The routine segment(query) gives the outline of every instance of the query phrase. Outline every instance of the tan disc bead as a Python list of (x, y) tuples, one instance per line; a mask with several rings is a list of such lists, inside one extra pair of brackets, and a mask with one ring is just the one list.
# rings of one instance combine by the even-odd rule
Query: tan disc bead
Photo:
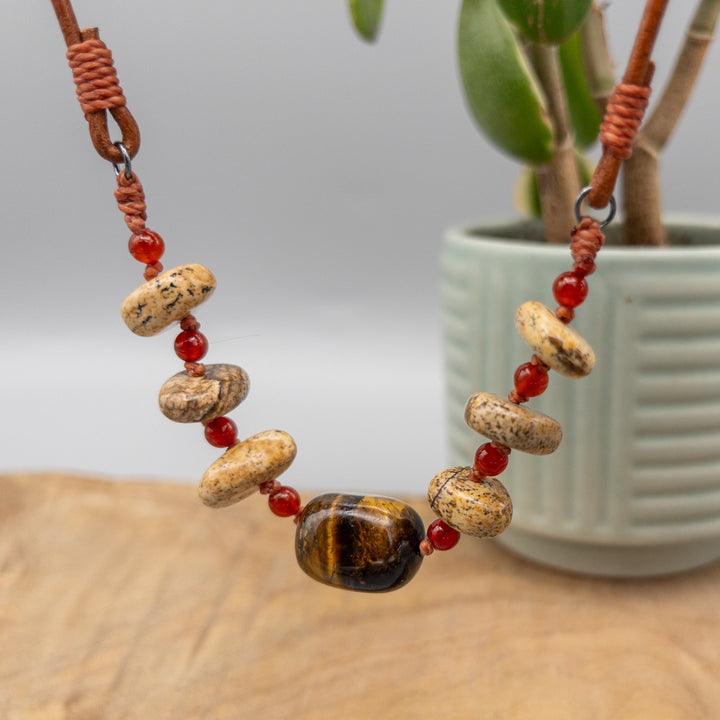
[(216, 288), (215, 276), (205, 267), (197, 263), (174, 268), (160, 274), (156, 277), (138, 288), (125, 299), (121, 307), (122, 318), (132, 332), (143, 337), (155, 335), (174, 322), (182, 319), (189, 314), (191, 310), (207, 299)]
[(515, 316), (515, 325), (523, 339), (538, 357), (547, 365), (560, 374), (573, 379), (588, 375), (595, 366), (595, 355), (590, 345), (572, 328), (560, 320), (553, 311), (541, 303), (530, 300), (519, 307)]
[(562, 427), (558, 422), (546, 415), (534, 411), (489, 393), (479, 393), (472, 396), (465, 406), (465, 422), (475, 431), (494, 441), (515, 449), (536, 455), (544, 455), (552, 453), (559, 445), (562, 439)]
[(427, 499), (433, 511), (446, 523), (462, 533), (477, 537), (493, 537), (503, 532), (510, 523), (513, 511), (512, 501), (506, 489), (497, 479), (485, 478), (477, 482), (470, 479), (471, 467), (454, 467), (441, 472), (433, 478), (428, 488)]
[(162, 413), (171, 420), (184, 423), (199, 422), (206, 422), (226, 414), (239, 405), (247, 396), (249, 389), (249, 378), (243, 369), (237, 366), (226, 364), (205, 365), (205, 373), (201, 376), (192, 376), (185, 372), (177, 373), (165, 382), (159, 391), (159, 405)]
[(290, 466), (296, 456), (296, 446), (292, 437), (286, 433), (278, 430), (269, 430), (251, 437), (231, 447), (206, 470), (200, 482), (199, 493), (200, 498), (205, 505), (216, 508), (228, 506), (241, 500), (256, 492), (263, 483), (274, 480)]

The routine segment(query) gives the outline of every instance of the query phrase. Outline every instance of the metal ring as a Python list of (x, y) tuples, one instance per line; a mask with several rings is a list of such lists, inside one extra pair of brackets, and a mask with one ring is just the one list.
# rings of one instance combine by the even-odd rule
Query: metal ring
[[(581, 212), (581, 207), (584, 200), (592, 190), (592, 186), (586, 186), (581, 190), (575, 203), (574, 209), (576, 220), (580, 222), (583, 216)], [(615, 217), (617, 207), (615, 199), (612, 194), (609, 201), (609, 207), (610, 209), (607, 217), (600, 225), (601, 228), (605, 228)]]
[[(132, 169), (131, 158), (128, 150), (124, 144), (120, 141), (113, 144), (119, 149), (119, 150), (122, 155), (125, 175), (125, 177), (128, 181), (132, 179)], [(120, 169), (117, 163), (113, 163), (113, 167), (115, 172), (116, 178), (120, 173)]]

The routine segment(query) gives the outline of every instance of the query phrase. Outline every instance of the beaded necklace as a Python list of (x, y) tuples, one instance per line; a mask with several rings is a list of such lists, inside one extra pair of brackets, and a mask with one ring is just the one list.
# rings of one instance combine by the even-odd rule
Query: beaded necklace
[[(506, 468), (512, 449), (542, 456), (558, 449), (563, 430), (556, 420), (522, 406), (547, 390), (550, 369), (570, 378), (580, 378), (592, 371), (596, 358), (590, 345), (569, 325), (588, 292), (587, 277), (595, 271), (595, 258), (605, 239), (602, 230), (616, 214), (613, 190), (622, 160), (629, 156), (647, 104), (653, 66), (649, 56), (668, 0), (648, 0), (624, 78), (611, 97), (599, 136), (604, 152), (588, 187), (582, 190), (575, 205), (577, 223), (571, 232), (572, 269), (557, 276), (551, 289), (559, 307), (554, 311), (536, 301), (525, 302), (515, 313), (516, 328), (533, 353), (531, 359), (517, 368), (507, 400), (484, 392), (471, 396), (464, 411), (467, 424), (489, 440), (478, 448), (471, 466), (447, 468), (431, 480), (426, 498), (438, 518), (426, 528), (417, 512), (405, 503), (391, 498), (335, 493), (322, 494), (302, 506), (299, 492), (277, 480), (293, 462), (297, 448), (290, 434), (272, 429), (239, 441), (235, 422), (228, 415), (247, 395), (250, 383), (244, 369), (230, 364), (202, 364), (209, 344), (192, 312), (215, 292), (216, 282), (211, 271), (197, 263), (165, 270), (160, 261), (166, 248), (162, 236), (147, 227), (145, 194), (131, 163), (140, 145), (140, 134), (117, 79), (111, 54), (94, 29), (80, 30), (69, 0), (51, 0), (68, 48), (67, 56), (96, 151), (114, 165), (117, 183), (115, 197), (131, 234), (128, 247), (133, 258), (144, 265), (144, 282), (123, 301), (120, 314), (131, 331), (141, 337), (152, 336), (178, 322), (180, 331), (174, 341), (174, 349), (185, 368), (164, 383), (158, 395), (162, 413), (175, 422), (203, 424), (206, 441), (226, 451), (202, 474), (198, 496), (210, 508), (226, 507), (257, 492), (267, 495), (271, 512), (281, 517), (292, 517), (297, 525), (295, 547), (299, 565), (311, 578), (335, 587), (379, 593), (402, 587), (416, 574), (425, 556), (455, 547), (462, 533), (486, 539), (504, 532), (512, 518), (512, 500), (497, 476)], [(610, 208), (602, 223), (581, 213), (584, 200), (594, 208)], [(122, 130), (122, 142), (111, 142), (106, 124), (109, 112)]]

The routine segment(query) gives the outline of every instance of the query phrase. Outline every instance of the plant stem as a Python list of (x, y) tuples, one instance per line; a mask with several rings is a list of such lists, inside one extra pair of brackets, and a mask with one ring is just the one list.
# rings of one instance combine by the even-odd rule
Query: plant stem
[(631, 158), (625, 162), (624, 177), (624, 202), (626, 214), (626, 243), (631, 244), (644, 244), (663, 245), (666, 240), (665, 232), (661, 221), (659, 171), (658, 156), (674, 131), (688, 101), (697, 79), (709, 45), (712, 40), (720, 12), (720, 0), (699, 0), (679, 54), (670, 77), (653, 113), (639, 132)]
[(539, 193), (546, 240), (551, 243), (567, 243), (568, 229), (574, 225), (575, 221), (573, 210), (575, 200), (580, 188), (580, 184), (574, 154), (574, 147), (556, 49), (540, 45), (531, 45), (531, 60), (546, 96), (553, 129), (555, 149), (551, 162), (536, 168)]
[(593, 100), (601, 116), (605, 113), (606, 105), (615, 85), (615, 77), (606, 37), (604, 23), (604, 11), (594, 2), (589, 13), (579, 32), (583, 63), (587, 76)]

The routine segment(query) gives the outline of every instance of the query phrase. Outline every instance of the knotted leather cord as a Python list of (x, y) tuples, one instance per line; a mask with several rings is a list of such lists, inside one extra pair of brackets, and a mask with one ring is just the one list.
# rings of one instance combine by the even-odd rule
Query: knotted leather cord
[(599, 138), (603, 146), (603, 154), (592, 176), (587, 201), (593, 208), (604, 208), (610, 202), (623, 159), (628, 158), (645, 110), (650, 91), (649, 86), (655, 68), (650, 58), (665, 10), (669, 0), (649, 0), (646, 4), (635, 41), (622, 82), (617, 85), (608, 105)]
[(110, 52), (99, 39), (98, 28), (80, 30), (70, 0), (51, 0), (68, 50), (68, 55), (78, 90), (78, 97), (88, 122), (91, 139), (96, 150), (103, 158), (113, 163), (122, 163), (124, 157), (109, 136), (107, 117), (108, 111), (121, 129), (121, 141), (132, 159), (137, 154), (140, 144), (140, 134), (136, 121), (127, 107), (114, 71)]

